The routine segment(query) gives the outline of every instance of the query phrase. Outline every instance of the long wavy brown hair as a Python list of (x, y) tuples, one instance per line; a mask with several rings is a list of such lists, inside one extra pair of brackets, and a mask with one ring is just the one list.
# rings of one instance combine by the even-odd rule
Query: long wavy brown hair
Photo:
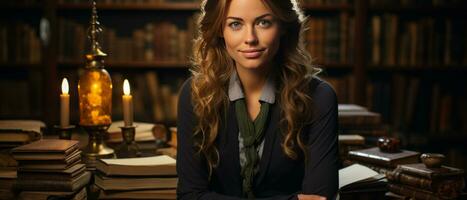
[[(194, 146), (198, 153), (203, 153), (208, 163), (210, 175), (219, 162), (219, 154), (215, 142), (222, 120), (225, 116), (229, 101), (227, 91), (230, 76), (235, 69), (235, 62), (229, 55), (225, 47), (225, 43), (222, 37), (222, 33), (228, 6), (231, 0), (203, 0), (201, 6), (201, 12), (197, 22), (199, 28), (194, 44), (192, 64), (192, 101), (198, 122), (194, 132)], [(282, 145), (284, 153), (292, 159), (298, 159), (297, 145), (304, 152), (306, 147), (299, 134), (306, 123), (311, 120), (311, 98), (309, 94), (310, 87), (307, 83), (312, 76), (318, 74), (321, 70), (312, 66), (312, 60), (305, 48), (303, 36), (306, 29), (307, 20), (296, 0), (262, 0), (264, 4), (270, 8), (273, 13), (280, 21), (285, 33), (281, 36), (279, 49), (274, 59), (280, 63), (275, 71), (278, 78), (280, 95), (278, 99), (283, 117), (280, 123), (284, 138)]]

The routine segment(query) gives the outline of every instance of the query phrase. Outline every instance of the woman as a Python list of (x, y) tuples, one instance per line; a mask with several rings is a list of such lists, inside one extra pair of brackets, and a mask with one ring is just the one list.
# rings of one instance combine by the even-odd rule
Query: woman
[(195, 41), (192, 77), (182, 87), (178, 108), (178, 134), (177, 169), (179, 180), (177, 191), (178, 199), (211, 199), (215, 200), (260, 199), (331, 199), (336, 196), (338, 184), (337, 110), (336, 95), (330, 86), (315, 76), (320, 70), (311, 66), (311, 60), (303, 45), (302, 36), (305, 19), (295, 3), (288, 0), (203, 0), (199, 22), (199, 35)]

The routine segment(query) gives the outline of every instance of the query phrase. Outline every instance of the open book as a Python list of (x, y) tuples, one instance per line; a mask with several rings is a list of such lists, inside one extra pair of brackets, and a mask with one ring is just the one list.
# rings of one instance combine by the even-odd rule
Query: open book
[(358, 164), (355, 164), (339, 170), (339, 190), (341, 194), (346, 193), (360, 192), (369, 191), (378, 191), (382, 189), (385, 190), (387, 181), (383, 174), (379, 174), (375, 171), (365, 166)]

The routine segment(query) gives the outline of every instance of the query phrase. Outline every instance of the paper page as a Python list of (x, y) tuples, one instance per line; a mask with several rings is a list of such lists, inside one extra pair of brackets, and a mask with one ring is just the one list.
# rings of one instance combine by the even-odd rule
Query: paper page
[(377, 172), (365, 166), (358, 164), (354, 164), (352, 165), (347, 167), (339, 170), (339, 189), (340, 189), (345, 186), (355, 182), (369, 178), (374, 176), (378, 174)]
[(105, 163), (111, 165), (117, 165), (136, 166), (142, 166), (163, 165), (175, 165), (176, 161), (176, 160), (170, 157), (165, 155), (160, 155), (162, 156), (155, 156), (147, 157), (135, 158), (105, 159), (100, 159)]

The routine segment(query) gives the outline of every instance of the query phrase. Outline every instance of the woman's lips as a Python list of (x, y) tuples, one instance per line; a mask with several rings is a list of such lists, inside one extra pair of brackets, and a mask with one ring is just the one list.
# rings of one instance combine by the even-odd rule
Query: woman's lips
[(250, 50), (242, 50), (240, 51), (243, 55), (245, 58), (250, 59), (255, 59), (260, 57), (264, 51), (264, 49), (254, 49)]

